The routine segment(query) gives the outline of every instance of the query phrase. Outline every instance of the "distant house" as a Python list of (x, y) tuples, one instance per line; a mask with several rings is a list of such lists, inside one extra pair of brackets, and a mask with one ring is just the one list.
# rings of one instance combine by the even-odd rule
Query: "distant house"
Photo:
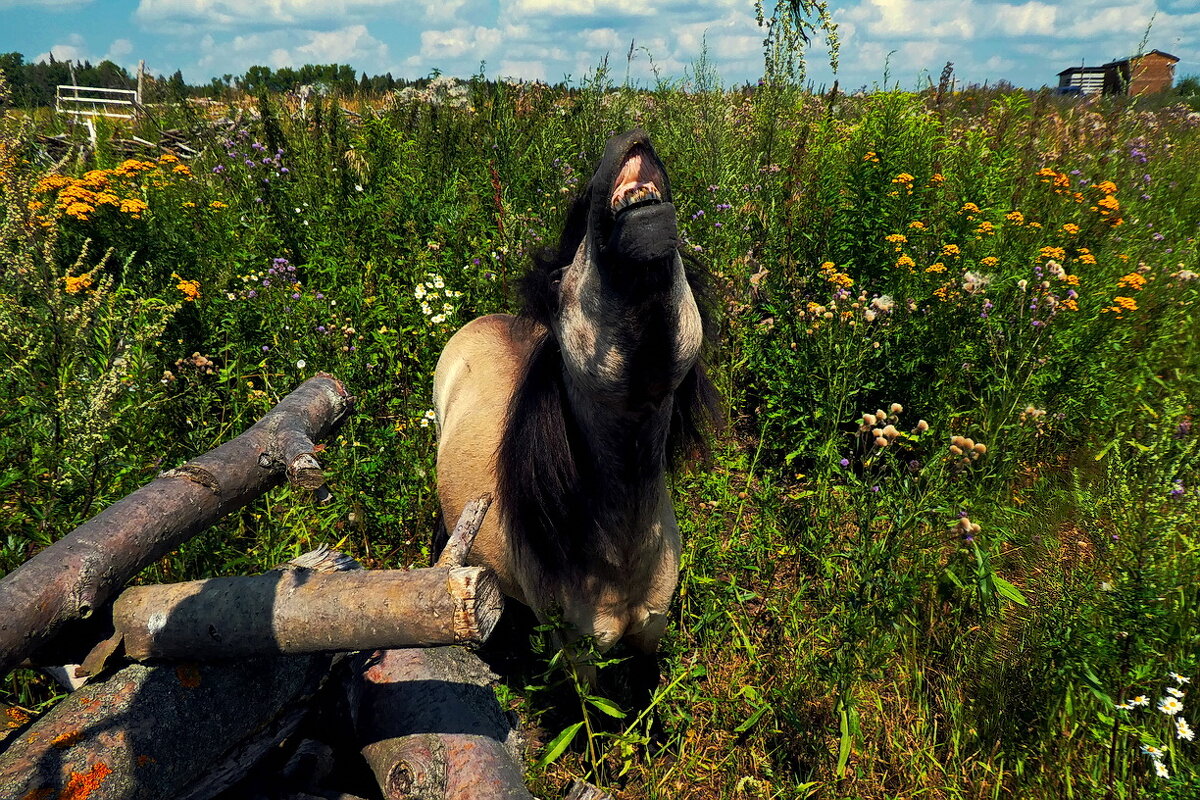
[(1111, 62), (1095, 67), (1072, 67), (1058, 73), (1059, 81), (1057, 91), (1062, 94), (1087, 95), (1100, 93), (1112, 95), (1128, 95), (1135, 96), (1158, 93), (1169, 90), (1173, 86), (1174, 68), (1179, 58), (1156, 49), (1146, 53)]

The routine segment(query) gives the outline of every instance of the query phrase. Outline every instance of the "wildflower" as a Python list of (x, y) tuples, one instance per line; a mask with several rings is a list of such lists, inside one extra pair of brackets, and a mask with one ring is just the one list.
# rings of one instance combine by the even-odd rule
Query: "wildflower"
[(975, 214), (980, 213), (980, 208), (976, 204), (968, 202), (961, 207), (960, 212), (974, 213)]
[(1177, 738), (1189, 741), (1194, 740), (1194, 731), (1183, 717), (1176, 717), (1175, 722)]
[(980, 259), (980, 264), (985, 267), (992, 268), (996, 267), (999, 263), (999, 259), (994, 256), (988, 256)]
[(1149, 705), (1149, 698), (1145, 695), (1139, 695), (1129, 701), (1132, 705), (1136, 706), (1140, 706), (1144, 707)]
[(897, 260), (895, 266), (898, 267), (911, 268), (915, 266), (914, 260), (909, 255), (901, 255)]
[(440, 313), (431, 317), (431, 322), (435, 324), (440, 324), (444, 322), (446, 318), (445, 314)]
[(1142, 752), (1148, 755), (1155, 760), (1159, 760), (1163, 758), (1164, 754), (1163, 750), (1153, 745), (1143, 745), (1141, 748)]
[(1089, 253), (1081, 253), (1077, 258), (1077, 260), (1084, 264), (1093, 265), (1097, 263), (1095, 256)]
[(942, 249), (942, 255), (945, 257), (957, 257), (961, 255), (961, 248), (956, 244), (945, 244)]
[(416, 299), (421, 300), (425, 298), (427, 291), (423, 283), (418, 283), (414, 291), (414, 295)]
[(185, 301), (193, 302), (200, 297), (200, 283), (196, 280), (186, 280), (173, 273), (172, 277), (178, 279), (177, 288), (183, 293)]
[(923, 221), (915, 220), (910, 222), (908, 226), (910, 229), (917, 230), (923, 230), (927, 227)]
[(991, 276), (975, 273), (967, 270), (963, 277), (963, 290), (971, 294), (978, 294), (985, 290), (992, 280)]
[(921, 419), (917, 422), (915, 429), (918, 433), (923, 433), (929, 430), (929, 424), (925, 420)]
[(1191, 679), (1178, 674), (1174, 672), (1169, 672), (1168, 675), (1171, 679), (1175, 681), (1181, 685), (1190, 683)]
[(1025, 218), (1022, 212), (1014, 210), (1005, 215), (1005, 219), (1018, 226), (1023, 225), (1025, 221)]
[(925, 269), (925, 273), (940, 273), (946, 271), (946, 265), (942, 262), (936, 262)]
[(1161, 697), (1157, 707), (1159, 711), (1170, 716), (1175, 716), (1183, 711), (1183, 706), (1179, 699), (1172, 697)]
[(885, 237), (885, 241), (897, 245), (903, 244), (907, 242), (907, 238), (905, 235), (898, 233), (890, 234)]
[(840, 466), (845, 467), (849, 467), (850, 463), (849, 459), (845, 458), (844, 458), (839, 461)]
[(1175, 687), (1167, 687), (1166, 692), (1177, 699), (1181, 699), (1185, 696), (1186, 692)]
[(1161, 778), (1170, 778), (1169, 772), (1161, 760), (1154, 760), (1154, 766), (1157, 776)]
[(983, 221), (975, 231), (979, 235), (994, 235), (995, 231), (994, 224), (989, 221)]
[(213, 210), (218, 210), (229, 207), (224, 203), (216, 200), (209, 203), (209, 207)]
[(422, 312), (425, 316), (430, 316), (434, 313), (428, 302), (423, 302), (421, 306)]
[(1101, 209), (1101, 214), (1106, 215), (1119, 211), (1120, 207), (1119, 201), (1114, 196), (1107, 196), (1097, 201), (1096, 205)]
[(875, 163), (879, 163), (880, 160), (876, 152), (872, 151), (868, 151), (862, 160)]
[(77, 293), (83, 290), (87, 290), (91, 288), (93, 284), (91, 273), (86, 273), (79, 276), (64, 276), (65, 288), (65, 292), (73, 294)]
[(1115, 708), (1121, 710), (1131, 710), (1134, 706), (1127, 702), (1115, 704), (1114, 705)]
[(914, 182), (914, 178), (911, 174), (905, 173), (899, 173), (891, 182), (895, 184), (910, 185)]
[(299, 371), (305, 369), (307, 365), (305, 360), (299, 359), (296, 363), (296, 367)]
[(1107, 195), (1111, 195), (1117, 193), (1117, 186), (1112, 180), (1106, 180), (1097, 184), (1095, 188), (1103, 193)]
[(1141, 274), (1134, 272), (1126, 275), (1120, 278), (1117, 283), (1118, 287), (1128, 288), (1137, 291), (1143, 289), (1146, 283), (1146, 278)]
[(1046, 246), (1040, 249), (1040, 256), (1042, 259), (1062, 261), (1066, 259), (1066, 253), (1064, 247)]
[(945, 177), (940, 173), (934, 173), (930, 179), (930, 183), (936, 185), (944, 183)]

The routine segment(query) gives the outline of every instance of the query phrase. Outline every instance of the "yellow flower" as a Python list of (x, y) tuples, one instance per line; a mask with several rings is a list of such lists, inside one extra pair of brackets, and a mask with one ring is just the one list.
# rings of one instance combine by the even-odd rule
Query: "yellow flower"
[(164, 153), (158, 158), (159, 162), (164, 163), (175, 163), (179, 161), (178, 157), (171, 153)]
[(960, 247), (956, 244), (950, 244), (943, 245), (942, 251), (942, 255), (946, 257), (957, 257), (961, 255)]
[(911, 185), (915, 179), (911, 174), (905, 173), (899, 173), (892, 181), (893, 183), (900, 184)]
[(998, 257), (992, 256), (987, 256), (980, 260), (981, 265), (989, 268), (993, 268), (997, 266), (999, 262)]
[(190, 201), (185, 201), (182, 205), (182, 207), (187, 208), (193, 208), (197, 205), (194, 202)]
[(1112, 180), (1106, 180), (1097, 184), (1096, 188), (1103, 193), (1107, 195), (1111, 195), (1117, 193), (1117, 186)]
[(885, 241), (897, 245), (905, 243), (908, 241), (905, 235), (898, 233), (890, 234), (885, 237)]
[(964, 204), (960, 210), (961, 212), (974, 213), (980, 213), (980, 208), (976, 204), (968, 202)]
[(915, 220), (910, 222), (908, 228), (916, 230), (923, 230), (927, 227), (923, 221)]
[(144, 201), (137, 198), (128, 198), (121, 201), (120, 210), (123, 213), (127, 213), (136, 216), (148, 209), (148, 204)]
[(1139, 273), (1134, 272), (1126, 275), (1120, 278), (1117, 282), (1118, 287), (1128, 288), (1137, 291), (1143, 289), (1146, 283), (1146, 278)]
[(1047, 246), (1041, 248), (1040, 253), (1041, 258), (1051, 260), (1065, 260), (1066, 256), (1065, 249), (1061, 247)]
[(875, 151), (868, 151), (862, 160), (877, 163), (881, 161)]
[(228, 207), (226, 204), (218, 200), (210, 202), (209, 207), (214, 210), (218, 210), (223, 209)]
[(979, 235), (994, 235), (995, 233), (994, 225), (989, 221), (985, 221), (980, 223), (979, 227), (974, 231)]
[(934, 173), (930, 179), (930, 183), (935, 185), (943, 183), (945, 181), (945, 177), (940, 173)]
[(1060, 302), (1059, 306), (1067, 310), (1074, 311), (1078, 311), (1078, 304), (1076, 299), (1068, 298)]
[(185, 280), (175, 273), (172, 273), (172, 277), (178, 280), (177, 287), (184, 295), (184, 299), (189, 302), (193, 302), (200, 297), (200, 285), (199, 281), (193, 280)]
[(1025, 220), (1023, 213), (1015, 210), (1005, 215), (1005, 219), (1014, 224), (1019, 226), (1024, 224)]
[(898, 267), (911, 268), (915, 266), (914, 260), (909, 255), (901, 255), (897, 260), (895, 266)]
[(1084, 253), (1078, 256), (1078, 261), (1085, 264), (1093, 265), (1097, 263), (1095, 256), (1088, 253)]
[(1114, 197), (1110, 195), (1097, 201), (1096, 205), (1105, 210), (1100, 213), (1106, 214), (1120, 210), (1120, 202)]
[(186, 164), (176, 164), (173, 168), (173, 172), (183, 175), (186, 177), (193, 175), (190, 169)]
[(1080, 228), (1078, 225), (1071, 223), (1067, 223), (1062, 226), (1062, 230), (1069, 235), (1075, 235), (1080, 232)]
[(1066, 282), (1068, 285), (1075, 286), (1079, 285), (1079, 276), (1072, 274), (1067, 274), (1063, 276), (1062, 280)]
[(925, 271), (927, 273), (941, 273), (946, 271), (946, 267), (944, 263), (940, 262), (935, 262), (935, 263), (926, 268)]
[(82, 221), (87, 221), (90, 214), (94, 212), (94, 207), (86, 203), (80, 202), (73, 202), (66, 207), (65, 211), (68, 215), (73, 217)]
[(77, 293), (82, 290), (87, 290), (91, 288), (93, 284), (91, 273), (85, 273), (79, 276), (64, 276), (63, 280), (65, 283), (65, 291), (72, 294)]

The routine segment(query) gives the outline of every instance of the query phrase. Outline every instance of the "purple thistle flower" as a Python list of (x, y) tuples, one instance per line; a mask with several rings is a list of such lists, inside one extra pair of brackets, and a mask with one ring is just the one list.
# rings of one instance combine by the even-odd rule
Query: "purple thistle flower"
[(839, 462), (840, 466), (845, 467), (849, 467), (850, 463), (849, 459), (845, 458), (842, 458)]

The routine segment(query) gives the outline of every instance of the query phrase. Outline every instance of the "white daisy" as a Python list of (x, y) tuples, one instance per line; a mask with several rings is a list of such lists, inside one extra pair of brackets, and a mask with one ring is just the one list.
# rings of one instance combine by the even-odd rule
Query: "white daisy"
[(1158, 709), (1163, 713), (1171, 716), (1175, 716), (1183, 711), (1183, 705), (1179, 700), (1173, 697), (1164, 697), (1159, 700)]
[(1169, 778), (1170, 776), (1168, 771), (1163, 762), (1159, 760), (1155, 760), (1154, 763), (1156, 773), (1158, 777), (1165, 778)]
[(1178, 689), (1174, 687), (1168, 687), (1165, 691), (1169, 694), (1176, 698), (1182, 698), (1186, 695), (1185, 691)]
[(1131, 700), (1130, 703), (1135, 706), (1148, 706), (1150, 701), (1147, 696), (1143, 695), (1139, 695)]
[(1181, 685), (1190, 683), (1191, 679), (1174, 672), (1168, 672), (1169, 677)]
[(1176, 726), (1177, 738), (1190, 741), (1194, 740), (1194, 731), (1183, 717), (1176, 717), (1174, 721)]

